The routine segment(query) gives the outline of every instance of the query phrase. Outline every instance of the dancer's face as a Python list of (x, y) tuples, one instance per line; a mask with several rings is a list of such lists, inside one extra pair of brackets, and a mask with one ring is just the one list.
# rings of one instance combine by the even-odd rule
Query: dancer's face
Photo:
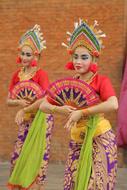
[(23, 46), (20, 53), (21, 60), (21, 64), (25, 67), (31, 66), (30, 65), (34, 58), (33, 50), (28, 46)]
[(77, 73), (82, 74), (87, 73), (89, 70), (90, 65), (92, 61), (92, 57), (89, 52), (88, 49), (84, 48), (86, 47), (81, 46), (79, 47), (77, 47), (74, 52), (72, 59), (73, 59), (74, 67)]

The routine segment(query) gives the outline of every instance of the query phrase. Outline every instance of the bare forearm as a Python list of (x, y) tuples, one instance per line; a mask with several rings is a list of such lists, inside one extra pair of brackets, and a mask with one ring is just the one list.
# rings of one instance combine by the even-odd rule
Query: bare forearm
[(46, 113), (51, 114), (49, 113), (57, 112), (59, 108), (59, 107), (51, 104), (45, 99), (47, 98), (43, 99), (43, 100), (39, 108), (41, 110)]
[(39, 107), (41, 103), (43, 100), (44, 99), (40, 99), (38, 100), (32, 104), (24, 108), (24, 110), (27, 114), (27, 112), (31, 112), (31, 111), (39, 109)]
[(119, 109), (118, 108), (118, 102), (116, 97), (114, 96), (112, 97), (111, 97), (106, 101), (99, 104), (86, 109), (86, 112), (91, 115), (94, 114), (101, 113), (105, 113), (115, 110)]
[(67, 115), (71, 113), (71, 112), (75, 110), (75, 108), (70, 106), (65, 105), (63, 106), (59, 106), (53, 105), (48, 102), (46, 98), (42, 101), (42, 102), (39, 109), (46, 113), (50, 113), (48, 114), (53, 113), (58, 113), (64, 115), (62, 114)]
[(7, 105), (10, 106), (18, 106), (19, 104), (19, 100), (17, 99), (12, 99), (8, 98), (7, 101)]
[(19, 100), (17, 99), (12, 99), (9, 91), (8, 94), (7, 101), (6, 102), (8, 106), (19, 106)]

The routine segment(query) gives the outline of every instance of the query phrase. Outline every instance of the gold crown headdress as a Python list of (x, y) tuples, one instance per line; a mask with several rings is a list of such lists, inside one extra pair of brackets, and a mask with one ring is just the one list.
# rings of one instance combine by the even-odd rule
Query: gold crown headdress
[(87, 48), (91, 53), (93, 55), (97, 57), (99, 56), (102, 47), (102, 37), (106, 37), (106, 36), (101, 30), (97, 30), (96, 27), (97, 25), (98, 27), (98, 23), (95, 19), (94, 24), (94, 25), (89, 26), (87, 22), (88, 21), (84, 21), (81, 19), (79, 19), (79, 22), (74, 23), (74, 26), (75, 28), (72, 34), (69, 32), (66, 33), (69, 35), (69, 38), (67, 38), (68, 43), (69, 41), (68, 45), (64, 43), (61, 44), (66, 47), (71, 55), (71, 53), (72, 53), (75, 48), (79, 46), (83, 46)]
[(40, 54), (42, 50), (46, 48), (46, 42), (43, 37), (43, 33), (41, 31), (40, 26), (36, 24), (33, 28), (27, 31), (21, 38), (19, 43), (19, 47), (21, 47), (25, 45), (27, 45), (31, 47), (33, 49), (34, 53)]

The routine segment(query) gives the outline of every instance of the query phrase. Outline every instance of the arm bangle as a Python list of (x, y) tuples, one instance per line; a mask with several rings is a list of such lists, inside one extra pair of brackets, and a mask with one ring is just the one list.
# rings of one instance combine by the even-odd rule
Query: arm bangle
[(23, 110), (26, 114), (28, 112), (26, 107), (24, 107)]
[(51, 110), (52, 113), (55, 113), (57, 109), (57, 106), (53, 106), (53, 108)]
[(90, 111), (87, 109), (83, 109), (82, 111), (84, 116), (86, 116), (90, 115)]

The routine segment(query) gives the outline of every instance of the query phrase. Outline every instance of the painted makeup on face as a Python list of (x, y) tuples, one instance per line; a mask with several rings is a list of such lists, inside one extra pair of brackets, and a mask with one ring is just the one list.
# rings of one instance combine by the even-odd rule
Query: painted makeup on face
[(21, 62), (24, 67), (26, 67), (30, 66), (31, 63), (34, 58), (33, 51), (29, 46), (23, 46), (21, 50), (20, 55), (22, 62)]
[(77, 47), (74, 52), (72, 59), (73, 59), (74, 67), (77, 73), (81, 74), (86, 73), (88, 72), (90, 65), (92, 61), (92, 57), (89, 52), (85, 47), (81, 46), (79, 47)]

